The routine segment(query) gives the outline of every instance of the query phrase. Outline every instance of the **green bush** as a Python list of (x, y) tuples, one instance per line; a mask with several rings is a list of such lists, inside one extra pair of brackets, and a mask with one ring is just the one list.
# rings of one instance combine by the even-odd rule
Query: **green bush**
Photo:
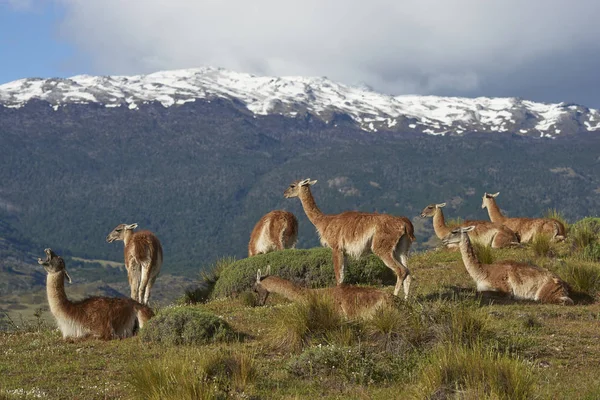
[[(257, 270), (261, 269), (264, 274), (267, 266), (271, 264), (272, 274), (292, 281), (301, 285), (314, 288), (331, 286), (335, 282), (332, 261), (332, 254), (330, 249), (324, 248), (315, 248), (306, 250), (290, 249), (263, 254), (240, 260), (225, 266), (220, 273), (220, 276), (215, 285), (212, 297), (216, 298), (239, 294), (245, 290), (251, 288), (256, 279)], [(373, 255), (369, 255), (356, 260), (348, 257), (345, 273), (345, 282), (351, 284), (396, 284), (396, 275), (382, 263), (380, 259)]]
[(287, 366), (287, 371), (294, 376), (306, 379), (322, 379), (326, 377), (332, 377), (337, 380), (341, 379), (349, 383), (365, 385), (378, 382), (394, 380), (403, 377), (406, 370), (412, 363), (402, 358), (381, 352), (374, 352), (359, 346), (349, 347), (342, 347), (331, 345), (323, 346), (319, 345), (307, 349), (299, 355), (292, 358)]
[(202, 344), (220, 341), (226, 341), (234, 339), (236, 335), (232, 328), (223, 320), (209, 312), (195, 307), (180, 307), (166, 308), (162, 310), (145, 325), (140, 334), (142, 341), (161, 343), (171, 345), (183, 345)]
[(432, 399), (490, 399), (523, 400), (535, 398), (537, 393), (535, 377), (531, 368), (523, 362), (479, 345), (472, 347), (449, 345), (442, 345), (430, 356), (428, 361), (424, 366), (415, 383), (416, 392), (414, 397)]

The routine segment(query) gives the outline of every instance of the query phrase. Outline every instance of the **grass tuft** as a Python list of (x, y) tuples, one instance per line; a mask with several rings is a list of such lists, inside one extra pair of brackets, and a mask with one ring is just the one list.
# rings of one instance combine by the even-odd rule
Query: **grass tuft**
[(347, 329), (345, 320), (335, 307), (333, 301), (330, 297), (321, 295), (312, 295), (305, 301), (294, 303), (279, 310), (274, 326), (270, 334), (272, 339), (272, 343), (278, 348), (287, 351), (299, 351), (306, 346), (312, 343), (326, 343), (328, 339), (334, 338), (336, 334), (344, 333), (345, 336), (351, 333), (343, 331)]
[(547, 235), (543, 234), (539, 234), (534, 237), (531, 243), (531, 248), (536, 256), (541, 257), (548, 257), (551, 253), (552, 248), (551, 243), (551, 238)]
[(491, 246), (476, 242), (473, 242), (472, 245), (476, 256), (479, 261), (484, 264), (492, 264), (494, 261), (494, 255)]
[(570, 229), (570, 225), (562, 213), (555, 208), (550, 208), (545, 212), (544, 217), (547, 218), (554, 219), (563, 224), (563, 225), (565, 229), (565, 234), (568, 234)]
[(446, 303), (442, 302), (438, 305), (437, 310), (433, 310), (433, 318), (435, 322), (433, 329), (438, 343), (450, 343), (454, 345), (472, 346), (478, 343), (487, 341), (493, 338), (493, 332), (490, 328), (490, 320), (489, 315), (484, 308), (481, 308), (473, 302), (464, 301), (459, 303)]
[(573, 290), (587, 294), (593, 297), (597, 295), (600, 291), (600, 266), (596, 263), (576, 260), (567, 260), (559, 269), (560, 276), (566, 281)]
[(188, 399), (209, 400), (221, 398), (226, 398), (225, 394), (219, 392), (217, 387), (206, 379), (206, 374), (199, 370), (195, 359), (176, 357), (168, 355), (158, 360), (147, 361), (139, 365), (131, 366), (128, 380), (133, 389), (131, 395), (133, 399), (148, 400), (171, 400)]
[(445, 399), (449, 398), (474, 399), (506, 399), (517, 400), (534, 398), (536, 394), (536, 382), (534, 374), (531, 368), (523, 362), (479, 345), (471, 347), (450, 345), (442, 345), (430, 356), (428, 361), (422, 369), (415, 384), (417, 398)]
[(370, 319), (364, 321), (365, 328), (369, 336), (370, 341), (378, 347), (386, 351), (403, 346), (411, 348), (418, 347), (428, 339), (427, 330), (421, 319), (421, 315), (411, 303), (403, 302), (393, 306), (383, 307), (378, 309)]

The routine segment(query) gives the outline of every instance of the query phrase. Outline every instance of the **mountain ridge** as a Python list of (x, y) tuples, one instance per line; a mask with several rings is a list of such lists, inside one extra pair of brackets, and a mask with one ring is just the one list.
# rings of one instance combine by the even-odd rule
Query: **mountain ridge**
[(108, 108), (123, 107), (136, 111), (143, 104), (157, 102), (166, 108), (201, 100), (225, 99), (233, 102), (241, 109), (255, 116), (280, 115), (290, 118), (304, 118), (311, 115), (328, 124), (336, 125), (338, 116), (345, 116), (363, 132), (381, 132), (412, 133), (431, 135), (462, 135), (469, 132), (495, 133), (506, 132), (524, 136), (553, 138), (583, 133), (600, 131), (600, 111), (571, 103), (546, 104), (515, 98), (471, 98), (404, 95), (394, 96), (375, 92), (364, 86), (354, 86), (338, 83), (323, 77), (268, 77), (235, 72), (219, 68), (205, 67), (160, 72), (144, 75), (122, 76), (102, 76), (80, 75), (69, 78), (27, 78), (0, 85), (0, 104), (5, 108), (21, 108), (33, 100), (42, 100), (55, 110), (73, 104), (97, 104)]

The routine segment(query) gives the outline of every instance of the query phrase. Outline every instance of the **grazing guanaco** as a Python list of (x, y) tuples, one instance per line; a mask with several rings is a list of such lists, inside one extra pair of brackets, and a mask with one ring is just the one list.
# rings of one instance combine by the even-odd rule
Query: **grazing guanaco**
[(298, 228), (298, 223), (296, 217), (290, 212), (279, 210), (275, 210), (268, 213), (261, 218), (253, 228), (248, 246), (248, 257), (256, 255), (289, 248), (294, 248), (297, 242)]
[(51, 313), (55, 318), (64, 338), (82, 338), (91, 337), (106, 340), (117, 338), (121, 339), (134, 336), (154, 314), (149, 307), (129, 298), (91, 297), (80, 301), (72, 302), (66, 296), (64, 285), (65, 277), (71, 283), (71, 279), (65, 268), (64, 260), (49, 249), (45, 249), (46, 259), (38, 258), (38, 263), (44, 267), (48, 274), (47, 279), (47, 295)]
[[(469, 235), (472, 241), (491, 246), (493, 248), (500, 248), (507, 247), (518, 244), (518, 239), (515, 233), (507, 227), (499, 223), (495, 223), (487, 221), (469, 220), (462, 223), (456, 227), (475, 226), (475, 228)], [(424, 208), (420, 217), (433, 217), (433, 225), (436, 236), (442, 240), (452, 229), (446, 225), (442, 208), (446, 203), (431, 204)]]
[(253, 289), (258, 295), (258, 304), (262, 306), (266, 303), (269, 293), (276, 293), (294, 302), (306, 301), (311, 296), (325, 296), (331, 299), (337, 310), (348, 317), (367, 317), (372, 315), (378, 308), (389, 305), (392, 305), (395, 297), (390, 293), (374, 288), (361, 287), (348, 285), (342, 285), (328, 288), (316, 289), (303, 288), (288, 280), (270, 275), (270, 265), (265, 275), (261, 275), (261, 271), (258, 270), (255, 284), (253, 285)]
[(512, 230), (519, 236), (520, 242), (525, 243), (530, 242), (537, 235), (543, 234), (548, 236), (552, 241), (560, 241), (565, 239), (566, 235), (564, 225), (560, 222), (554, 219), (548, 218), (508, 218), (503, 215), (495, 200), (499, 193), (492, 194), (484, 193), (482, 204), (482, 208), (487, 208), (488, 214), (491, 221), (496, 223), (500, 223)]
[(414, 227), (408, 218), (385, 214), (348, 211), (338, 214), (330, 215), (322, 213), (317, 206), (310, 190), (310, 186), (316, 184), (316, 180), (305, 179), (293, 182), (284, 193), (285, 198), (299, 197), (306, 215), (315, 227), (320, 238), (321, 244), (332, 249), (334, 270), (338, 286), (344, 282), (345, 262), (345, 255), (349, 255), (357, 258), (364, 254), (372, 252), (380, 258), (386, 266), (394, 271), (397, 277), (394, 293), (397, 297), (402, 285), (406, 299), (408, 297), (410, 285), (412, 279), (407, 264), (408, 252), (414, 239)]
[(151, 232), (146, 230), (135, 232), (132, 231), (139, 225), (135, 223), (133, 224), (121, 224), (114, 228), (109, 234), (106, 239), (109, 244), (116, 240), (120, 240), (124, 242), (124, 259), (130, 286), (130, 294), (131, 298), (144, 304), (148, 304), (149, 299), (152, 287), (160, 271), (163, 260), (163, 252), (161, 244), (157, 237)]
[(475, 254), (468, 233), (473, 230), (474, 226), (453, 229), (443, 240), (444, 245), (458, 243), (461, 253), (463, 262), (471, 278), (475, 281), (478, 292), (494, 292), (512, 297), (516, 299), (532, 300), (544, 303), (555, 303), (567, 305), (573, 305), (573, 300), (569, 297), (568, 285), (557, 276), (551, 272), (538, 266), (506, 260), (490, 264), (481, 264)]

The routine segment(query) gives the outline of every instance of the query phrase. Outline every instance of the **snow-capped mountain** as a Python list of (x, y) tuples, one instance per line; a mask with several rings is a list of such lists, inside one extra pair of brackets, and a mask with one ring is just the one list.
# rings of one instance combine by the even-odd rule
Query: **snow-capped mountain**
[(334, 82), (326, 78), (286, 77), (265, 77), (214, 68), (201, 68), (158, 72), (146, 75), (126, 76), (98, 76), (80, 75), (65, 79), (52, 78), (48, 79), (29, 78), (0, 85), (0, 105), (9, 108), (20, 108), (33, 99), (43, 100), (56, 110), (68, 104), (98, 103), (108, 107), (127, 107), (133, 111), (150, 102), (159, 102), (165, 107), (174, 107), (201, 99), (225, 98), (240, 102), (255, 115), (279, 114), (295, 118), (309, 113), (327, 122), (335, 123), (335, 115), (347, 115), (364, 131), (419, 132), (432, 135), (461, 134), (465, 132), (509, 132), (530, 136), (554, 137), (583, 132), (600, 131), (600, 111), (573, 104), (545, 104), (514, 98), (468, 98), (406, 95), (394, 96), (378, 93), (363, 87), (355, 87)]

